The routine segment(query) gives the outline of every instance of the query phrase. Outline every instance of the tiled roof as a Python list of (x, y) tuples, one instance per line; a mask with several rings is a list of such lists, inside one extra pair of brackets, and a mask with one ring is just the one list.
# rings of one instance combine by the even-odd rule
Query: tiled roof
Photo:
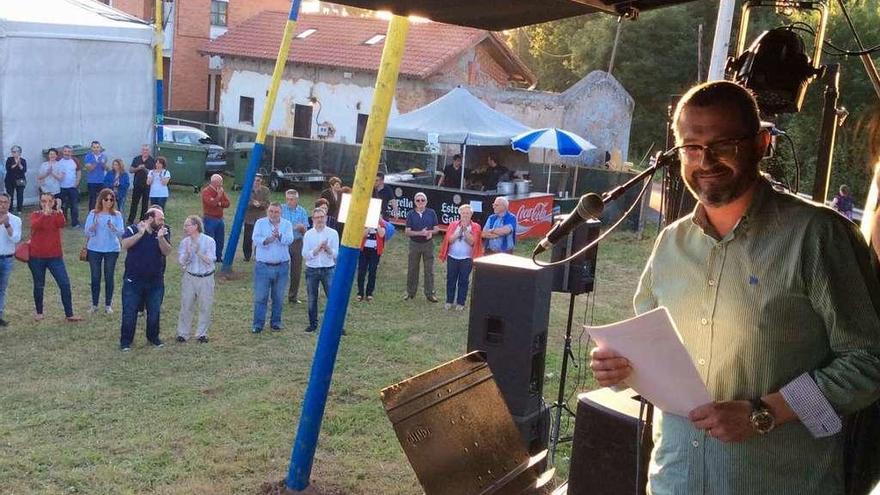
[[(323, 15), (301, 15), (296, 25), (296, 35), (313, 28), (317, 31), (303, 39), (293, 38), (287, 62), (292, 63), (367, 71), (377, 71), (384, 42), (369, 45), (363, 44), (372, 36), (386, 34), (388, 21), (376, 18), (348, 17)], [(511, 74), (527, 81), (534, 81), (534, 76), (494, 33), (484, 30), (432, 22), (411, 24), (400, 71), (401, 75), (422, 79), (432, 75), (447, 63), (487, 38), (500, 50), (506, 60), (502, 62)], [(223, 35), (205, 45), (201, 50), (203, 54), (275, 60), (288, 16), (285, 12), (265, 11), (231, 28)]]

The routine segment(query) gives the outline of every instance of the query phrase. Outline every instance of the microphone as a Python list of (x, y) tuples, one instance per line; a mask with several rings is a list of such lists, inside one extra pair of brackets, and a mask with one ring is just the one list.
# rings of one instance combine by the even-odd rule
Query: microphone
[(625, 183), (601, 195), (594, 193), (587, 193), (581, 197), (574, 211), (569, 215), (565, 221), (555, 225), (533, 250), (533, 257), (541, 254), (566, 237), (581, 224), (590, 219), (599, 219), (604, 210), (604, 205), (615, 200), (633, 186), (647, 177), (651, 176), (660, 168), (671, 164), (677, 153), (677, 148), (673, 148), (663, 152), (658, 152), (651, 160), (651, 165), (646, 169)]
[(549, 249), (560, 240), (568, 236), (573, 230), (586, 221), (592, 219), (598, 219), (601, 215), (604, 209), (604, 203), (602, 197), (595, 193), (587, 193), (581, 197), (574, 211), (568, 216), (564, 222), (557, 223), (540, 242), (534, 249), (534, 255), (538, 255)]

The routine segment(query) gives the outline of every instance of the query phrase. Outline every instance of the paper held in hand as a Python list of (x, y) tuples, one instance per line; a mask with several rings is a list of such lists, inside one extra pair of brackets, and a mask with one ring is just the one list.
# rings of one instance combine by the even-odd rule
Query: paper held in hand
[(662, 411), (686, 417), (689, 412), (698, 406), (711, 402), (711, 398), (665, 307), (661, 307), (636, 317), (609, 325), (584, 328), (600, 347), (614, 351), (630, 361), (633, 371), (625, 383)]

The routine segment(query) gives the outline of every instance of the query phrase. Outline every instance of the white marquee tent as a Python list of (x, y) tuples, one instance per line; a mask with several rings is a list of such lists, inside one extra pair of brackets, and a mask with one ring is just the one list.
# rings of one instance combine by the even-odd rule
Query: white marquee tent
[(127, 161), (139, 151), (141, 144), (151, 142), (153, 133), (154, 107), (153, 29), (142, 21), (92, 0), (0, 0), (0, 144), (4, 159), (13, 145), (20, 145), (28, 165), (28, 185), (25, 192), (26, 201), (33, 202), (37, 193), (36, 176), (45, 148), (67, 144), (87, 145), (93, 140), (100, 140), (111, 158), (120, 157)]
[(439, 143), (484, 146), (510, 146), (511, 137), (531, 129), (514, 119), (491, 108), (463, 88), (455, 88), (447, 94), (425, 106), (392, 119), (388, 126), (386, 137), (431, 142), (431, 134), (435, 134)]

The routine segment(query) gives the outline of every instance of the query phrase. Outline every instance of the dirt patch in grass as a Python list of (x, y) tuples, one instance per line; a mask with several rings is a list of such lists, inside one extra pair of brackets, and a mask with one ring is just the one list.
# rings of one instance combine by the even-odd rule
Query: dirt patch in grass
[(265, 482), (260, 486), (259, 494), (264, 495), (345, 495), (343, 491), (330, 487), (319, 487), (311, 483), (304, 491), (293, 491), (287, 490), (284, 479), (273, 483)]

